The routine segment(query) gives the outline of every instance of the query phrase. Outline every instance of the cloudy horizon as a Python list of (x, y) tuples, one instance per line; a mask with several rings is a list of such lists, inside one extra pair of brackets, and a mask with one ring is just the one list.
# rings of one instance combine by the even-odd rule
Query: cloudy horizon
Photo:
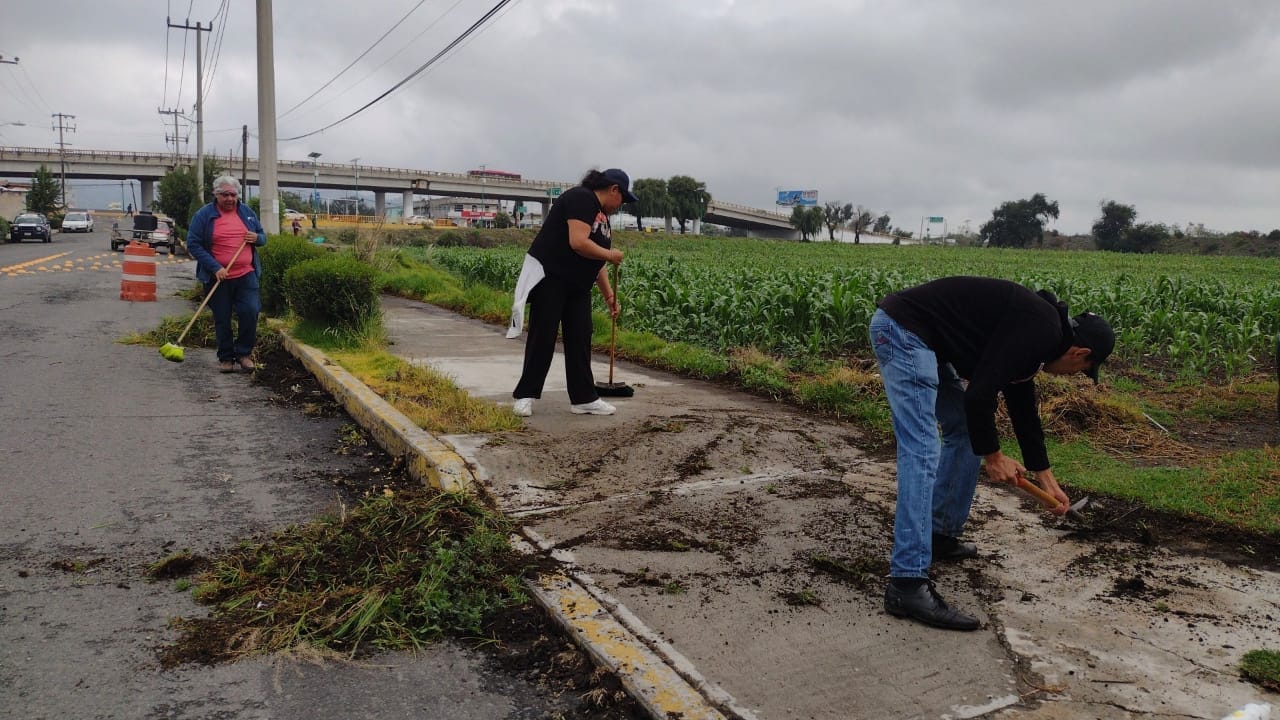
[[(778, 189), (819, 190), (819, 201), (848, 202), (891, 214), (894, 224), (916, 232), (921, 216), (945, 216), (950, 227), (982, 225), (1000, 203), (1042, 193), (1062, 207), (1057, 230), (1087, 233), (1104, 199), (1135, 205), (1140, 221), (1266, 232), (1280, 226), (1280, 137), (1273, 128), (1280, 104), (1280, 3), (1254, 0), (1220, 4), (1186, 0), (1079, 1), (1068, 5), (994, 0), (863, 1), (669, 0), (516, 0), (445, 59), (372, 108), (330, 130), (277, 146), (284, 161), (320, 151), (326, 161), (458, 172), (484, 165), (539, 179), (574, 180), (590, 167), (624, 167), (633, 178), (693, 175), (718, 199), (772, 210)], [(76, 115), (72, 148), (172, 151), (162, 107), (191, 113), (194, 96), (194, 33), (166, 29), (165, 20), (215, 22), (205, 105), (205, 152), (238, 155), (241, 124), (251, 127), (250, 155), (256, 155), (256, 73), (254, 4), (244, 1), (170, 0), (86, 4), (69, 0), (10, 0), (0, 54), (21, 63), (0, 65), (0, 144), (53, 147), (52, 112)], [(279, 138), (306, 134), (342, 118), (403, 79), (494, 6), (495, 0), (378, 0), (364, 4), (274, 0), (275, 80)], [(386, 33), (388, 37), (314, 98), (288, 113)]]

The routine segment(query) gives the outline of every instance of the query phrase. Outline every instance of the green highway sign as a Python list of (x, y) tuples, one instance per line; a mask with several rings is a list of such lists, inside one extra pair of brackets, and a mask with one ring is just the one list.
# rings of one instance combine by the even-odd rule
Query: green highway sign
[(558, 187), (549, 188), (547, 192), (548, 196), (553, 198), (558, 197), (561, 195), (562, 188)]
[(938, 216), (931, 216), (927, 219), (929, 223), (944, 223), (944, 217)]

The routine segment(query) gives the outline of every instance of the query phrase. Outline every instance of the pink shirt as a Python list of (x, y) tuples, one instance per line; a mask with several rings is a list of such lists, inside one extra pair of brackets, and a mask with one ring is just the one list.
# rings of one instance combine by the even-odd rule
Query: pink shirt
[(219, 216), (213, 223), (211, 250), (213, 257), (222, 265), (228, 268), (228, 278), (233, 279), (241, 277), (253, 271), (252, 247), (248, 247), (241, 251), (233, 266), (228, 265), (239, 247), (245, 242), (245, 235), (248, 229), (236, 211), (222, 212), (219, 208)]

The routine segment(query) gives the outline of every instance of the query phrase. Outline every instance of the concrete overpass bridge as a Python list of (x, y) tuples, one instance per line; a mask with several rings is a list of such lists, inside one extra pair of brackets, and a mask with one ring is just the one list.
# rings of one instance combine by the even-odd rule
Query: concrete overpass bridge
[[(402, 207), (413, 208), (415, 196), (480, 197), (514, 201), (546, 203), (558, 187), (566, 189), (575, 185), (577, 181), (516, 180), (463, 174), (377, 166), (312, 162), (308, 160), (279, 160), (277, 171), (278, 185), (282, 188), (310, 189), (315, 188), (370, 191), (375, 195), (375, 215), (384, 216), (386, 193), (401, 193)], [(195, 156), (130, 151), (68, 150), (63, 154), (54, 148), (0, 147), (0, 177), (33, 177), (42, 164), (59, 176), (65, 161), (65, 176), (70, 179), (139, 180), (141, 185), (141, 208), (149, 207), (155, 197), (155, 184), (176, 165), (194, 166)], [(793, 231), (786, 216), (745, 206), (714, 201), (708, 209), (706, 221), (771, 236), (790, 236)], [(245, 168), (245, 179), (249, 185), (258, 185), (258, 158), (248, 158)], [(240, 162), (231, 162), (228, 172), (240, 178)]]

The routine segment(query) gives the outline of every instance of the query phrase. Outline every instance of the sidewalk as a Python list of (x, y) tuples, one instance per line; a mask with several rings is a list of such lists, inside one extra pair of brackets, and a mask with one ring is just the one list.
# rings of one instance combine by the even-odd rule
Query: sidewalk
[[(1118, 606), (1105, 596), (1118, 575), (1154, 563), (1189, 580), (1188, 607), (1211, 607), (1223, 617), (1244, 616), (1256, 597), (1275, 597), (1280, 577), (1150, 549), (1108, 548), (1134, 556), (1111, 567), (1083, 564), (1099, 550), (1044, 525), (1042, 514), (1009, 493), (984, 486), (974, 507), (971, 537), (980, 544), (980, 560), (935, 567), (935, 577), (948, 602), (978, 614), (986, 623), (977, 633), (944, 632), (887, 616), (881, 610), (895, 495), (892, 463), (868, 458), (854, 427), (720, 387), (619, 362), (614, 378), (636, 388), (635, 398), (613, 400), (619, 413), (606, 417), (572, 415), (564, 389), (563, 366), (558, 359), (524, 432), (504, 435), (442, 437), (467, 460), (506, 512), (543, 538), (623, 606), (613, 612), (643, 626), (634, 630), (728, 714), (748, 718), (965, 718), (982, 716), (1052, 718), (1124, 717), (1126, 711), (1216, 717), (1265, 694), (1233, 677), (1230, 653), (1205, 654), (1205, 648), (1275, 646), (1280, 635), (1242, 622), (1184, 632), (1172, 626), (1158, 627), (1149, 607)], [(508, 404), (522, 364), (524, 339), (506, 340), (503, 330), (417, 302), (384, 296), (384, 321), (396, 355), (443, 372), (476, 396)], [(607, 357), (596, 357), (596, 379), (607, 379)]]

